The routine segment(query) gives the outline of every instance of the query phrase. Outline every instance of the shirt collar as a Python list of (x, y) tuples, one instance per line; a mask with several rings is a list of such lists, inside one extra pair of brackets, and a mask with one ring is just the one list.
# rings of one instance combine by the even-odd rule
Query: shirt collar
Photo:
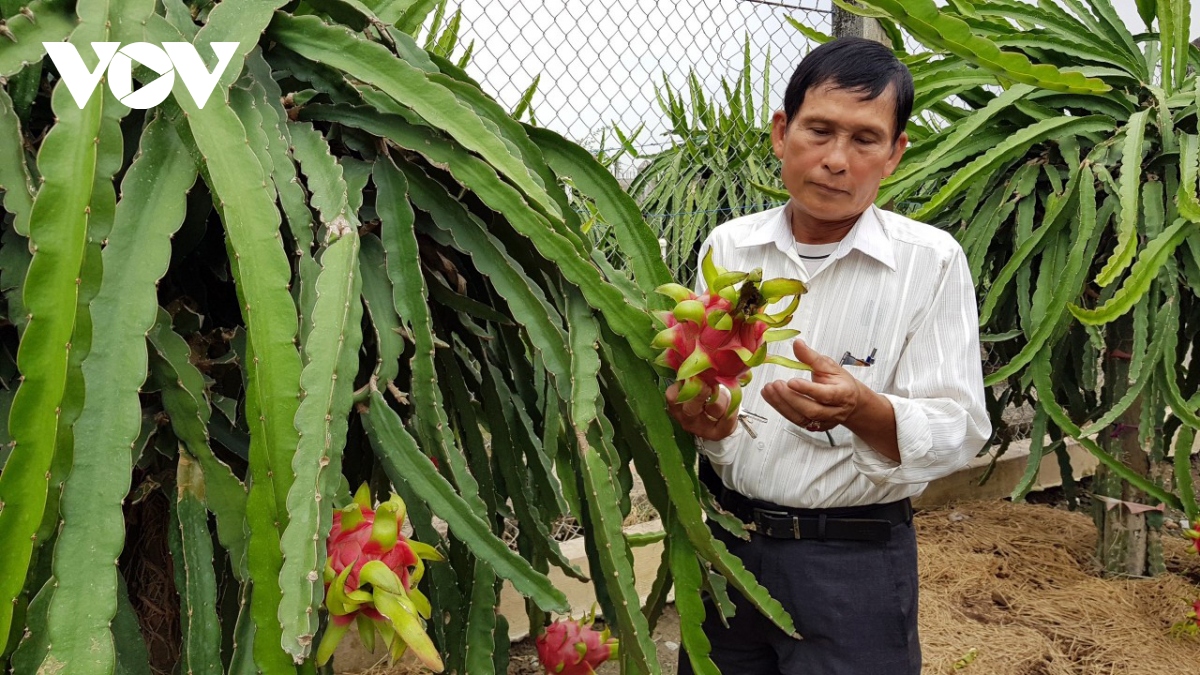
[[(833, 255), (834, 259), (843, 257), (851, 250), (856, 249), (882, 263), (894, 271), (896, 267), (893, 247), (885, 224), (886, 214), (873, 204), (860, 217), (856, 223), (841, 241), (841, 245)], [(767, 213), (765, 218), (744, 238), (736, 244), (737, 248), (774, 244), (780, 251), (785, 253), (794, 247), (795, 242), (787, 216), (787, 207), (783, 206)]]

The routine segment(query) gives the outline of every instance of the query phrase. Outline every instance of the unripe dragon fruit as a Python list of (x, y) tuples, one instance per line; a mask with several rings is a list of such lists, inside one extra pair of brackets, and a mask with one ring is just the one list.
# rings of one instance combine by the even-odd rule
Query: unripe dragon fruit
[(325, 605), (330, 614), (330, 620), (317, 652), (318, 666), (329, 662), (337, 645), (353, 623), (357, 623), (360, 639), (369, 651), (374, 651), (375, 630), (382, 635), (393, 662), (410, 648), (425, 666), (437, 672), (444, 670), (440, 655), (425, 631), (425, 622), (430, 618), (431, 608), (429, 601), (416, 587), (424, 572), (424, 560), (445, 560), (432, 546), (407, 539), (401, 532), (406, 513), (405, 503), (396, 494), (372, 511), (370, 492), (364, 483), (349, 506), (334, 512), (332, 530), (327, 540), (327, 563), (324, 571)]
[[(767, 343), (791, 338), (799, 334), (797, 330), (778, 328), (789, 323), (806, 288), (800, 280), (779, 278), (763, 281), (761, 268), (749, 272), (729, 271), (714, 264), (711, 248), (702, 261), (701, 268), (706, 287), (705, 293), (699, 296), (680, 284), (666, 284), (655, 290), (677, 301), (673, 311), (656, 314), (666, 328), (654, 336), (653, 346), (664, 350), (655, 362), (676, 372), (677, 379), (683, 382), (678, 398), (680, 402), (691, 400), (707, 385), (712, 389), (714, 401), (720, 384), (732, 394), (727, 413), (733, 415), (742, 399), (741, 388), (751, 381), (751, 369), (764, 363), (772, 363), (798, 369), (809, 369), (806, 365), (789, 358), (767, 354)], [(789, 297), (791, 301), (781, 312), (771, 315), (763, 313), (766, 306)]]
[(617, 639), (611, 638), (608, 630), (596, 631), (593, 627), (594, 613), (579, 621), (571, 620), (553, 622), (535, 642), (540, 663), (548, 675), (591, 675), (599, 665), (618, 654), (619, 643)]

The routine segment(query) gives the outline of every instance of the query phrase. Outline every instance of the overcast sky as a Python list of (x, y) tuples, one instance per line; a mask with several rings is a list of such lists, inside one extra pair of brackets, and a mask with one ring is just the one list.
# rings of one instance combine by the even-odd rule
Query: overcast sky
[[(728, 0), (460, 0), (463, 16), (462, 43), (475, 42), (475, 52), (467, 70), (506, 106), (513, 107), (537, 74), (543, 74), (534, 106), (538, 122), (596, 150), (599, 130), (615, 123), (628, 132), (643, 123), (647, 124), (638, 145), (663, 143), (664, 119), (654, 99), (655, 86), (661, 86), (664, 71), (675, 87), (686, 87), (688, 69), (695, 69), (709, 94), (720, 92), (721, 76), (732, 82), (741, 70), (743, 37), (749, 35), (757, 94), (762, 89), (762, 72), (769, 49), (771, 56), (771, 106), (779, 107), (785, 82), (796, 62), (809, 49), (806, 40), (786, 22), (787, 15), (827, 33), (831, 31), (828, 0), (776, 0), (769, 2)], [(1133, 0), (1112, 0), (1117, 10), (1133, 33), (1145, 30)], [(1192, 2), (1192, 39), (1200, 35), (1200, 2)]]

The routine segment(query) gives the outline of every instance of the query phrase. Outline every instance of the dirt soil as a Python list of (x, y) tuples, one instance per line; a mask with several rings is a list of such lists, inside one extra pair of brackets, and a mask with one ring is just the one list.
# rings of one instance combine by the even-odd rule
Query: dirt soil
[[(920, 627), (926, 675), (959, 673), (985, 675), (1162, 675), (1200, 672), (1200, 637), (1177, 634), (1171, 627), (1183, 623), (1193, 601), (1200, 596), (1200, 560), (1176, 529), (1164, 534), (1164, 552), (1169, 574), (1153, 579), (1107, 579), (1100, 576), (1094, 560), (1095, 529), (1089, 516), (1048, 505), (972, 502), (917, 514), (921, 585)], [(675, 675), (679, 638), (677, 614), (669, 606), (654, 634), (664, 675)], [(532, 642), (528, 640), (513, 645), (509, 675), (540, 675)], [(420, 672), (399, 664), (391, 669), (376, 667), (369, 675), (408, 675)], [(615, 664), (606, 664), (597, 673), (611, 675), (619, 672)]]

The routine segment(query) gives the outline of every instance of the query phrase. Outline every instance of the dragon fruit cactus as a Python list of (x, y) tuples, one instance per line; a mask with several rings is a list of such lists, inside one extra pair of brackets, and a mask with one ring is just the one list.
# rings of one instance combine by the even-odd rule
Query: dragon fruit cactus
[(441, 673), (443, 665), (438, 651), (425, 631), (425, 622), (430, 618), (431, 608), (429, 601), (416, 587), (424, 572), (424, 560), (440, 561), (444, 559), (432, 546), (407, 539), (401, 532), (406, 513), (406, 505), (394, 492), (388, 500), (372, 510), (370, 492), (365, 483), (357, 492), (351, 505), (334, 512), (332, 530), (327, 541), (327, 563), (324, 571), (325, 605), (330, 614), (330, 620), (317, 652), (318, 666), (327, 663), (341, 639), (355, 622), (361, 641), (370, 651), (374, 651), (376, 629), (382, 635), (393, 661), (410, 648), (426, 667)]
[(591, 675), (599, 665), (618, 654), (619, 640), (610, 637), (609, 630), (596, 631), (593, 626), (595, 616), (594, 612), (580, 621), (573, 620), (557, 621), (548, 626), (543, 634), (537, 638), (536, 644), (539, 661), (548, 675)]
[[(707, 384), (715, 401), (720, 384), (730, 390), (731, 398), (727, 414), (734, 414), (742, 398), (741, 388), (751, 381), (751, 369), (764, 363), (772, 363), (798, 369), (809, 369), (806, 365), (789, 358), (767, 354), (767, 343), (798, 336), (799, 331), (780, 327), (789, 323), (806, 288), (800, 280), (779, 278), (763, 281), (761, 268), (750, 272), (730, 271), (714, 264), (711, 248), (702, 260), (701, 269), (706, 285), (706, 292), (699, 296), (680, 284), (666, 284), (655, 290), (677, 302), (672, 311), (656, 313), (665, 328), (654, 337), (653, 346), (664, 350), (655, 362), (674, 371), (678, 380), (683, 382), (678, 398), (680, 402), (691, 401)], [(767, 306), (790, 297), (790, 303), (776, 315), (763, 313)]]

